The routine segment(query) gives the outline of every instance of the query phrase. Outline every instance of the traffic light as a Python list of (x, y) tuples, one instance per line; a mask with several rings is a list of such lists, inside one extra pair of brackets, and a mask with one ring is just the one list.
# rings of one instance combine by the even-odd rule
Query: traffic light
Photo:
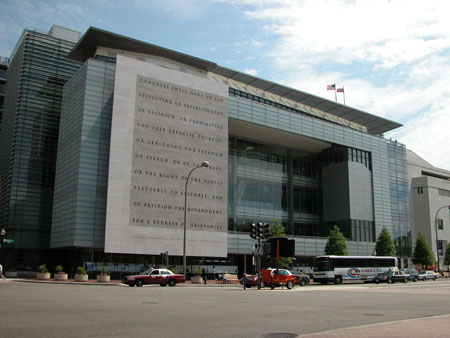
[(270, 227), (268, 223), (265, 223), (263, 227), (263, 237), (264, 239), (268, 239), (269, 237), (269, 227)]
[(261, 239), (265, 238), (263, 236), (264, 228), (264, 224), (262, 223), (257, 223), (256, 237)]
[(255, 223), (252, 223), (251, 225), (251, 229), (250, 236), (251, 238), (256, 239), (257, 237), (257, 227)]

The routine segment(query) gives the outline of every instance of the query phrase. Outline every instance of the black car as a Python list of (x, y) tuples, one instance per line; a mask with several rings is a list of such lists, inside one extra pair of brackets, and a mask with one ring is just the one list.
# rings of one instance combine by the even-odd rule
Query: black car
[(381, 282), (385, 282), (391, 284), (396, 282), (400, 282), (407, 283), (408, 281), (409, 275), (402, 271), (386, 271), (386, 272), (378, 274), (378, 275), (371, 277), (373, 278), (368, 279), (368, 281), (374, 282), (377, 284)]
[(418, 279), (419, 281), (419, 273), (416, 269), (412, 268), (406, 268), (401, 270), (402, 271), (409, 275), (408, 279), (412, 281), (417, 282)]

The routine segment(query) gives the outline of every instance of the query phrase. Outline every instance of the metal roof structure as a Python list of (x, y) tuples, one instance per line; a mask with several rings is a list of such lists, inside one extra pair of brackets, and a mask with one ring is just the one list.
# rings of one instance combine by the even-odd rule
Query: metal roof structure
[(236, 71), (220, 66), (215, 63), (148, 43), (137, 40), (110, 32), (93, 27), (90, 27), (69, 54), (68, 58), (78, 61), (83, 62), (90, 57), (94, 57), (97, 47), (102, 47), (123, 50), (138, 53), (158, 56), (170, 59), (205, 71), (214, 73), (222, 76), (282, 97), (316, 109), (346, 120), (366, 127), (370, 134), (379, 135), (402, 126), (402, 124), (370, 114), (366, 112), (295, 89), (284, 86), (252, 76), (248, 74)]

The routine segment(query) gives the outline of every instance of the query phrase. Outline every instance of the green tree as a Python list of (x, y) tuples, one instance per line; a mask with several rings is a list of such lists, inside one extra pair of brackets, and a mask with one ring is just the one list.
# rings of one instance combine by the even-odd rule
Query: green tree
[(395, 256), (396, 254), (396, 248), (391, 236), (391, 235), (388, 230), (384, 225), (383, 228), (379, 235), (377, 239), (375, 248), (377, 257), (378, 256)]
[(412, 262), (415, 264), (419, 264), (423, 266), (424, 267), (430, 266), (435, 264), (435, 258), (431, 248), (426, 239), (424, 235), (419, 231), (414, 250)]
[(447, 246), (445, 256), (444, 264), (446, 265), (450, 265), (450, 242)]
[(340, 230), (340, 229), (336, 224), (330, 233), (325, 249), (325, 254), (328, 255), (348, 255), (347, 243), (346, 239)]
[(278, 220), (274, 220), (272, 225), (269, 228), (269, 237), (284, 237), (286, 236), (285, 231), (285, 229)]

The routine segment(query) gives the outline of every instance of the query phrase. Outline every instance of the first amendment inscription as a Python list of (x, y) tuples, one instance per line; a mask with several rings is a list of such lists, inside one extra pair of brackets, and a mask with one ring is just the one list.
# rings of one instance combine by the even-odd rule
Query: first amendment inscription
[[(187, 218), (186, 227), (189, 232), (187, 251), (188, 255), (226, 257), (227, 217), (228, 110), (227, 87), (209, 79), (175, 71), (122, 57), (117, 59), (117, 96), (114, 101), (111, 142), (110, 171), (108, 198), (107, 223), (105, 246), (109, 252), (118, 252), (156, 254), (166, 251), (173, 255), (182, 255), (182, 235), (184, 227), (184, 207), (186, 178), (191, 169), (205, 161), (209, 161), (209, 167), (196, 169), (190, 177), (187, 193)], [(130, 83), (118, 84), (124, 72), (128, 74), (126, 78)], [(125, 142), (115, 151), (113, 144), (122, 138)], [(114, 187), (120, 190), (123, 198), (114, 197)], [(127, 90), (125, 95), (119, 96), (125, 89), (120, 86), (131, 85), (132, 90)], [(117, 182), (119, 171), (125, 174), (121, 182)], [(123, 154), (129, 161), (122, 162), (117, 158)], [(122, 210), (119, 217), (116, 207)]]

